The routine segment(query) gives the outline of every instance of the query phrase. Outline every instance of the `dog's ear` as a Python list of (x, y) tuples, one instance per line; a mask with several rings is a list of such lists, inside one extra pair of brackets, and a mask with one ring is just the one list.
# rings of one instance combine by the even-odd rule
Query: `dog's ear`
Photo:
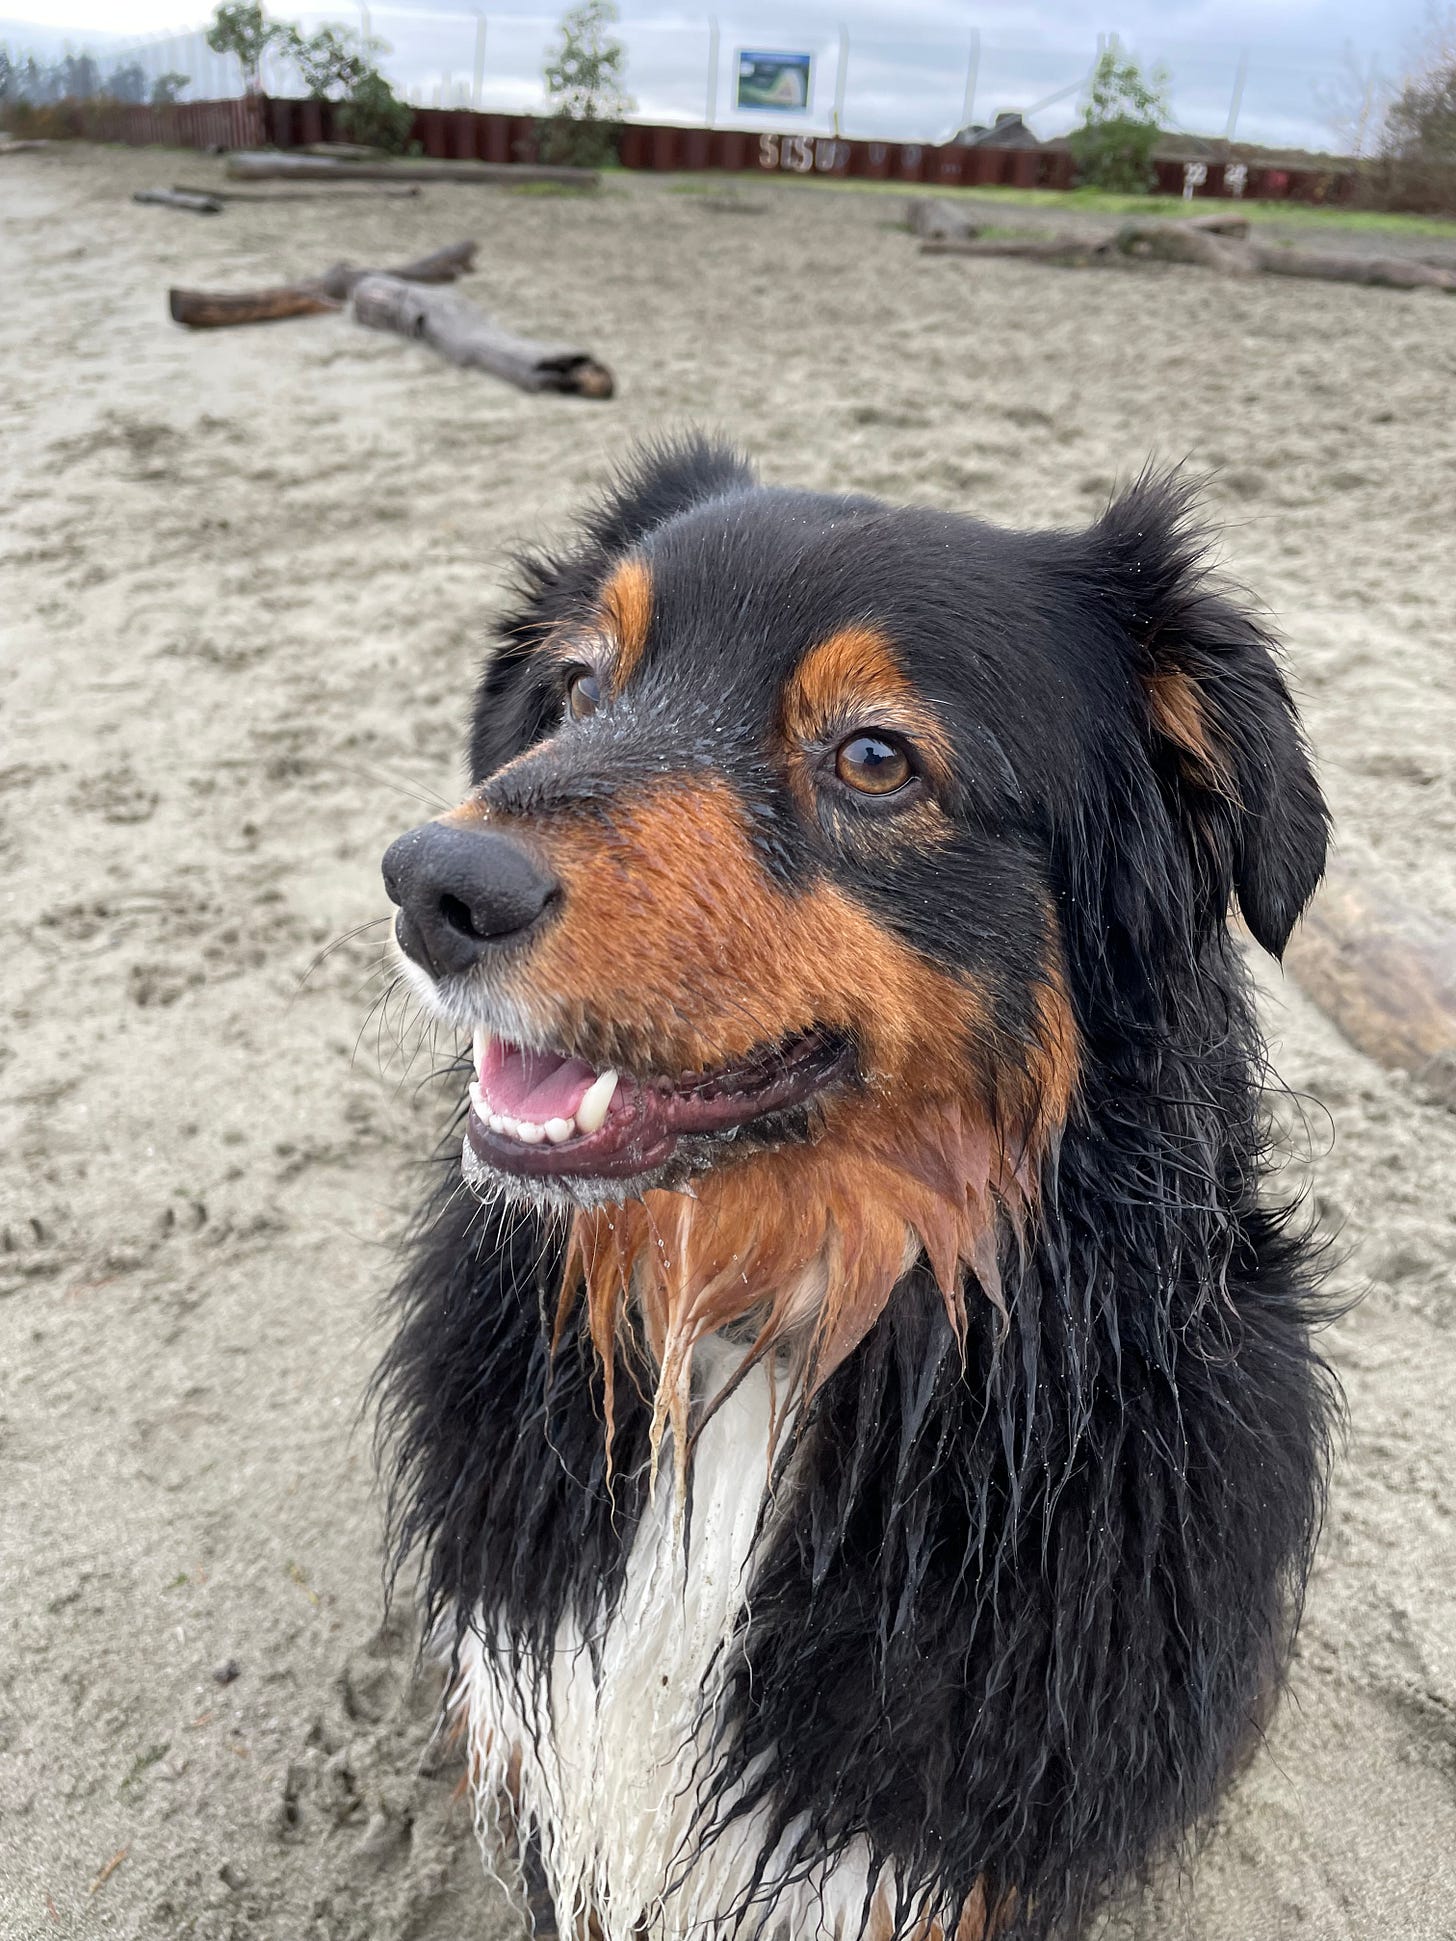
[(1115, 501), (1091, 532), (1093, 569), (1133, 645), (1136, 696), (1155, 767), (1173, 805), (1220, 921), (1235, 894), (1251, 935), (1277, 957), (1323, 874), (1328, 817), (1271, 638), (1254, 617), (1208, 581), (1207, 541), (1194, 516), (1194, 488), (1180, 477), (1146, 475)]
[(655, 529), (695, 505), (750, 489), (757, 481), (748, 463), (730, 448), (696, 436), (648, 445), (633, 458), (601, 501), (583, 516), (575, 542), (558, 553), (532, 553), (518, 559), (518, 604), (504, 617), (476, 694), (468, 757), (472, 779), (477, 781), (542, 736), (556, 717), (558, 702), (533, 665), (533, 651), (558, 623), (585, 611), (615, 561)]

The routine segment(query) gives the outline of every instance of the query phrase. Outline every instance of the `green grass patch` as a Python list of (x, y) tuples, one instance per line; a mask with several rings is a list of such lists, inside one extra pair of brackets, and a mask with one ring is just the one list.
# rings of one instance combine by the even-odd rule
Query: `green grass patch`
[[(1424, 217), (1295, 202), (1196, 198), (1190, 203), (1179, 197), (1112, 194), (1090, 189), (1063, 191), (981, 186), (963, 187), (795, 174), (787, 171), (746, 170), (659, 178), (672, 194), (699, 195), (712, 193), (713, 187), (752, 181), (765, 187), (942, 199), (971, 202), (984, 210), (996, 205), (1037, 209), (1051, 216), (1064, 213), (1104, 216), (1180, 217), (1218, 213), (1246, 213), (1254, 222), (1275, 222), (1316, 232), (1381, 231), (1395, 235), (1456, 240), (1456, 218)], [(650, 176), (650, 172), (613, 168), (610, 173), (620, 176)]]

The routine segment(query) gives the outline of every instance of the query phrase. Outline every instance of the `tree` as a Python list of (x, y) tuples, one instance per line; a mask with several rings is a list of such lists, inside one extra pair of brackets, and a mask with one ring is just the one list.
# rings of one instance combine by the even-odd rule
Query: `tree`
[(213, 52), (234, 55), (242, 69), (246, 93), (261, 93), (261, 62), (269, 47), (290, 34), (289, 28), (268, 21), (258, 0), (219, 0), (212, 22), (206, 32), (207, 45)]
[(414, 118), (414, 107), (396, 96), (388, 80), (372, 68), (356, 84), (339, 112), (338, 125), (348, 140), (398, 153), (405, 152)]
[(157, 78), (151, 90), (151, 106), (168, 106), (177, 104), (181, 93), (190, 84), (190, 76), (171, 69)]
[(1146, 74), (1113, 37), (1100, 56), (1092, 76), (1083, 123), (1070, 136), (1070, 146), (1077, 164), (1080, 182), (1115, 193), (1144, 193), (1154, 186), (1153, 156), (1167, 112), (1168, 72), (1158, 67)]
[(94, 59), (87, 53), (74, 56), (67, 53), (60, 64), (62, 97), (75, 100), (90, 100), (100, 92), (100, 71)]
[(295, 28), (288, 28), (282, 37), (288, 57), (292, 60), (313, 100), (333, 99), (342, 94), (352, 94), (365, 77), (376, 72), (372, 56), (384, 50), (384, 43), (373, 39), (366, 41), (350, 29), (325, 26), (307, 38)]
[(1344, 43), (1340, 66), (1333, 78), (1316, 86), (1314, 93), (1325, 122), (1335, 135), (1338, 152), (1359, 160), (1367, 153), (1384, 104), (1388, 101), (1389, 89), (1375, 60), (1363, 61), (1350, 41)]
[(624, 90), (626, 51), (608, 30), (620, 19), (614, 0), (581, 0), (560, 20), (560, 43), (543, 70), (547, 95), (552, 108), (541, 147), (547, 160), (589, 167), (599, 166), (613, 158), (620, 121), (635, 105)]
[(1377, 155), (1362, 172), (1362, 191), (1380, 206), (1433, 214), (1456, 214), (1456, 8), (1428, 12), (1425, 41), (1385, 113)]
[(145, 71), (137, 62), (115, 67), (105, 85), (105, 92), (117, 101), (129, 104), (142, 104), (146, 99), (147, 92)]
[(1382, 141), (1383, 152), (1403, 160), (1443, 164), (1456, 163), (1456, 14), (1437, 26), (1422, 59), (1386, 112)]

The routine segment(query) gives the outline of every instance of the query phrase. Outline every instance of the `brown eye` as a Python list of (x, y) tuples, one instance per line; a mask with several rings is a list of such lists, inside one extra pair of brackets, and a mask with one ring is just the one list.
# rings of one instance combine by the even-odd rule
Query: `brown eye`
[(568, 684), (566, 698), (568, 711), (574, 719), (583, 719), (595, 713), (603, 698), (600, 680), (592, 671), (583, 669), (574, 674)]
[(886, 795), (901, 789), (911, 780), (913, 772), (908, 756), (901, 746), (876, 735), (860, 734), (841, 744), (836, 755), (836, 773), (842, 782), (860, 792), (876, 795)]

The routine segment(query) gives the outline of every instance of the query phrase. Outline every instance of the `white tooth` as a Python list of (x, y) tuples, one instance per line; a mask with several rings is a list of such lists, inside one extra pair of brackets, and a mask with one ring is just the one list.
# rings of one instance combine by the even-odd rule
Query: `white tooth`
[(571, 1137), (575, 1129), (574, 1119), (554, 1118), (544, 1122), (544, 1130), (547, 1140), (553, 1143), (560, 1144)]
[(471, 1109), (477, 1118), (483, 1121), (487, 1119), (489, 1109), (477, 1083), (472, 1082), (469, 1088), (469, 1101)]
[(499, 1130), (507, 1136), (514, 1137), (518, 1136), (518, 1128), (516, 1120), (508, 1115), (500, 1115), (499, 1124)]
[(599, 1075), (580, 1102), (575, 1115), (578, 1130), (586, 1135), (597, 1132), (603, 1124), (618, 1084), (618, 1073), (609, 1070)]
[(516, 1136), (520, 1141), (532, 1145), (542, 1143), (545, 1138), (545, 1132), (541, 1125), (523, 1120), (518, 1123), (516, 1129)]
[(488, 1120), (488, 1124), (491, 1131), (500, 1134), (504, 1129), (505, 1122), (500, 1114), (490, 1113)]
[(479, 1025), (474, 1028), (472, 1048), (475, 1073), (479, 1075), (490, 1040), (490, 1035), (484, 1027)]

